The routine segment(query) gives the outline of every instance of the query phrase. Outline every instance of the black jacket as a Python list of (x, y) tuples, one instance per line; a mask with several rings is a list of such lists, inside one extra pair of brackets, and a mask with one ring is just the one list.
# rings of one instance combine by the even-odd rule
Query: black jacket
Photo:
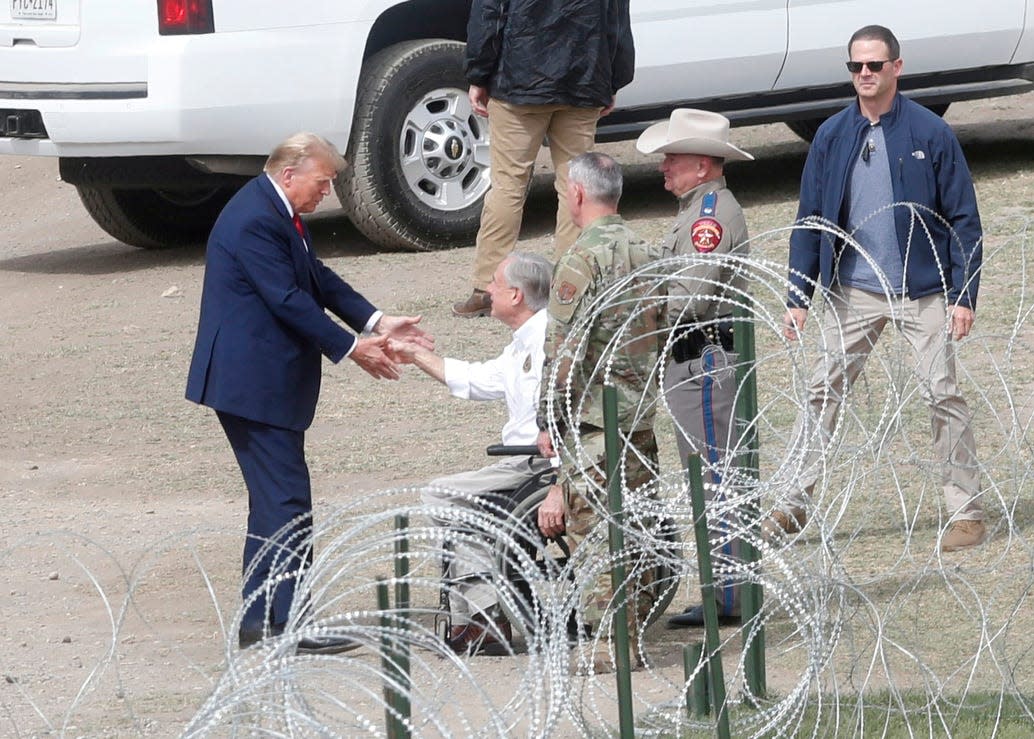
[(470, 84), (487, 87), (492, 98), (520, 105), (559, 104), (577, 107), (600, 107), (609, 105), (615, 93), (632, 80), (634, 72), (634, 48), (630, 25), (628, 0), (473, 0), (467, 30), (466, 75)]

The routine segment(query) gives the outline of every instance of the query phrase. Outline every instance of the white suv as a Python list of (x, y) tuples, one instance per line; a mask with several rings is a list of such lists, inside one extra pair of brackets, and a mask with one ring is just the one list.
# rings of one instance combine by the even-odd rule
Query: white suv
[[(337, 195), (356, 226), (374, 241), (387, 247), (430, 249), (468, 243), (476, 229), (488, 177), (487, 125), (470, 110), (463, 73), (463, 44), (470, 0), (307, 0), (303, 4), (246, 0), (161, 0), (118, 2), (99, 0), (0, 0), (0, 154), (57, 156), (62, 178), (75, 186), (92, 217), (115, 238), (138, 247), (155, 248), (203, 241), (213, 220), (243, 178), (257, 173), (267, 152), (286, 135), (305, 128), (323, 134), (344, 150), (352, 166), (337, 182)], [(619, 109), (600, 122), (600, 140), (630, 138), (677, 106), (720, 110), (737, 124), (784, 121), (804, 137), (853, 95), (844, 66), (847, 39), (857, 27), (875, 22), (889, 26), (901, 40), (906, 67), (900, 87), (921, 102), (944, 109), (950, 101), (1026, 91), (1034, 78), (1034, 1), (910, 0), (634, 0), (631, 8), (638, 63), (634, 82), (618, 94)]]

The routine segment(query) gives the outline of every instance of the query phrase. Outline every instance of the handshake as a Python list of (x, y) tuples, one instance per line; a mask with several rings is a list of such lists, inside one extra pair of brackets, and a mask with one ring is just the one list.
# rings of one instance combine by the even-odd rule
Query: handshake
[(382, 315), (373, 328), (373, 335), (357, 339), (353, 349), (348, 357), (374, 378), (396, 380), (401, 376), (400, 364), (419, 364), (418, 357), (427, 353), (433, 358), (434, 338), (418, 327), (421, 317), (394, 316)]
[[(402, 364), (412, 364), (441, 383), (447, 385), (445, 373), (445, 359), (434, 353), (434, 339), (417, 327), (420, 317), (406, 317), (396, 318), (383, 316), (375, 327), (376, 336), (360, 339), (350, 357), (377, 379), (399, 379)], [(368, 355), (377, 359), (369, 366), (363, 363)], [(361, 349), (364, 353), (357, 357)]]

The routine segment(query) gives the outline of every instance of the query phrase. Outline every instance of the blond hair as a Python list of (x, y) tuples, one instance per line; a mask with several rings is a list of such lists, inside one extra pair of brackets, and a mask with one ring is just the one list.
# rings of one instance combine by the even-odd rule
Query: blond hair
[(272, 175), (280, 175), (286, 168), (297, 167), (309, 159), (318, 159), (331, 164), (336, 171), (340, 172), (346, 165), (345, 159), (337, 150), (332, 143), (323, 137), (309, 132), (300, 132), (291, 136), (279, 144), (269, 156), (263, 168), (266, 173)]

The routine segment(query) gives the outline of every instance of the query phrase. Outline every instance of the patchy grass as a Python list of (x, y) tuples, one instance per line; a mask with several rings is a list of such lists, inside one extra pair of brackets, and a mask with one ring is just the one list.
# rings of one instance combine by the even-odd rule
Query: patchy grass
[[(897, 693), (879, 692), (850, 699), (843, 696), (827, 695), (822, 700), (810, 702), (803, 712), (793, 735), (801, 737), (853, 736), (878, 737), (885, 739), (912, 739), (917, 736), (1013, 739), (1029, 739), (1034, 718), (1034, 699), (1030, 696), (1001, 695), (992, 693), (970, 693), (964, 698), (942, 696), (934, 701), (924, 693)], [(730, 714), (730, 726), (748, 724), (755, 728), (759, 725), (756, 712), (746, 707), (737, 707)], [(680, 735), (685, 738), (714, 737), (714, 728), (690, 730)], [(786, 727), (774, 726), (758, 736), (785, 736)]]

